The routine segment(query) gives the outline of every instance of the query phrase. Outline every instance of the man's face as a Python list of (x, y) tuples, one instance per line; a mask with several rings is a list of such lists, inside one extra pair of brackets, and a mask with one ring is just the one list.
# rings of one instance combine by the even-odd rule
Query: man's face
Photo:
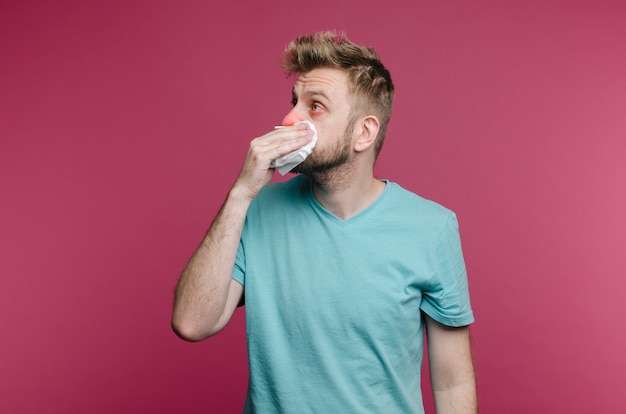
[(351, 114), (351, 98), (348, 88), (348, 78), (345, 72), (337, 69), (323, 68), (314, 70), (300, 75), (293, 88), (293, 108), (283, 120), (283, 124), (288, 126), (303, 120), (311, 121), (315, 126), (318, 133), (318, 141), (311, 155), (301, 164), (295, 168), (292, 172), (308, 174), (327, 171), (343, 164), (350, 158), (352, 150), (352, 136), (354, 120)]

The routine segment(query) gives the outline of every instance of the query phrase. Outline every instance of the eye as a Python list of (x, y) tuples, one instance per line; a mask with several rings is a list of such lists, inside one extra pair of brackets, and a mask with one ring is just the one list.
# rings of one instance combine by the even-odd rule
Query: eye
[(294, 96), (294, 98), (292, 98), (291, 102), (291, 106), (294, 107), (297, 105), (297, 100)]
[(323, 106), (317, 102), (314, 102), (311, 107), (314, 112), (320, 112), (324, 110)]

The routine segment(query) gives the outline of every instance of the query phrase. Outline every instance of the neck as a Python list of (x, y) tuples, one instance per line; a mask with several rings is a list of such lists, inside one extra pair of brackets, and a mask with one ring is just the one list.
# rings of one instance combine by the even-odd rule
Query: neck
[(344, 220), (349, 218), (366, 208), (381, 194), (386, 184), (374, 177), (372, 167), (365, 171), (361, 171), (353, 165), (345, 164), (340, 168), (322, 173), (317, 173), (312, 175), (314, 195), (321, 205), (336, 216)]

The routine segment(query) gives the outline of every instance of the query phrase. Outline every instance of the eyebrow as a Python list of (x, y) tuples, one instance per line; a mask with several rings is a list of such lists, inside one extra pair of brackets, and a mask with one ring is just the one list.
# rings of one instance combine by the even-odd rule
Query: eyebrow
[[(318, 96), (328, 101), (330, 101), (330, 99), (328, 95), (323, 91), (319, 90), (309, 90), (307, 91), (306, 91), (302, 94), (301, 98), (309, 98), (313, 97)], [(293, 88), (292, 89), (292, 99), (295, 100), (298, 98), (295, 91), (295, 87)]]

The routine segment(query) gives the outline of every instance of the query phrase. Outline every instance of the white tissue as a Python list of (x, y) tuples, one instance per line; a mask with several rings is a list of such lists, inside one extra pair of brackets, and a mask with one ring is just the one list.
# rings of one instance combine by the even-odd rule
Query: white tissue
[[(317, 132), (313, 123), (309, 121), (301, 121), (294, 124), (306, 124), (308, 128), (313, 132), (313, 138), (309, 143), (300, 148), (273, 161), (270, 165), (270, 167), (276, 168), (281, 175), (284, 175), (301, 163), (311, 154), (317, 140)], [(274, 127), (278, 129), (283, 127)]]

